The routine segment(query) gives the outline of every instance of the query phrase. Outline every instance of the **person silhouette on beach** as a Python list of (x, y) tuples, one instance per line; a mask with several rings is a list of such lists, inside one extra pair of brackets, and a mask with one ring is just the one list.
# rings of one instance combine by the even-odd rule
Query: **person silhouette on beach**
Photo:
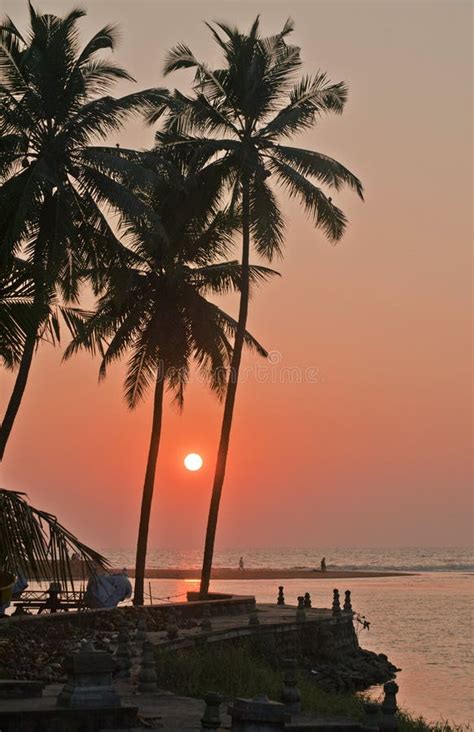
[(244, 563), (242, 555), (239, 560), (239, 570), (242, 571), (244, 570)]
[(325, 557), (323, 557), (320, 564), (321, 568), (321, 572), (326, 572), (326, 561)]

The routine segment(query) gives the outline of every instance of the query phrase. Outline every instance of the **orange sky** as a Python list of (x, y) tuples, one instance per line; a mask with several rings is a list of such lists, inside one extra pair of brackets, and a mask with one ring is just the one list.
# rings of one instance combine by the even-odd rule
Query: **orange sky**
[[(165, 49), (182, 40), (210, 62), (218, 61), (202, 20), (221, 19), (247, 27), (259, 11), (265, 33), (279, 30), (289, 11), (297, 24), (294, 39), (302, 48), (305, 71), (326, 70), (332, 79), (348, 82), (351, 95), (344, 116), (324, 119), (317, 128), (294, 142), (337, 157), (361, 177), (367, 194), (365, 205), (349, 194), (336, 197), (351, 218), (347, 236), (334, 248), (313, 228), (297, 205), (281, 198), (288, 223), (285, 259), (276, 265), (283, 278), (264, 287), (251, 302), (250, 330), (282, 360), (266, 373), (254, 374), (255, 358), (247, 358), (248, 376), (240, 386), (218, 536), (218, 546), (379, 546), (464, 545), (471, 540), (471, 204), (471, 7), (469, 2), (359, 2), (179, 2), (89, 0), (84, 38), (109, 21), (120, 23), (124, 35), (115, 58), (133, 74), (141, 87), (167, 85), (184, 87), (189, 76), (183, 71), (164, 82), (160, 74)], [(131, 547), (135, 542), (152, 407), (149, 399), (131, 414), (121, 395), (122, 368), (112, 369), (106, 381), (97, 386), (97, 364), (84, 355), (60, 366), (61, 350), (41, 347), (0, 473), (2, 486), (27, 492), (34, 503), (54, 512), (83, 539), (100, 547)], [(182, 417), (171, 407), (166, 410), (150, 536), (150, 547), (200, 547), (203, 539), (220, 421), (220, 405), (198, 384), (191, 384)], [(116, 139), (123, 145), (149, 145), (153, 134), (135, 123)], [(26, 1), (2, 0), (0, 8), (21, 24), (26, 23)], [(198, 474), (184, 471), (181, 459), (191, 450), (202, 454), (206, 465)], [(40, 0), (41, 10), (62, 13), (77, 4), (68, 0)], [(302, 383), (281, 376), (283, 366), (300, 369)], [(0, 375), (2, 405), (9, 391), (11, 378)], [(227, 306), (235, 313), (235, 300), (228, 299)]]

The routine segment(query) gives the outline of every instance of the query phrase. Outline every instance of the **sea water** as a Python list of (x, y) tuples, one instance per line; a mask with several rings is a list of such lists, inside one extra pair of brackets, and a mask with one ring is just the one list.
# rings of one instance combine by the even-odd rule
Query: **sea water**
[[(321, 558), (325, 555), (328, 569), (415, 572), (415, 576), (341, 579), (305, 579), (283, 580), (215, 580), (210, 589), (238, 594), (252, 594), (261, 602), (276, 602), (278, 584), (284, 584), (286, 603), (296, 604), (296, 597), (309, 590), (315, 607), (331, 607), (332, 589), (337, 586), (340, 591), (351, 589), (353, 609), (371, 623), (368, 631), (357, 624), (360, 644), (370, 650), (385, 653), (394, 664), (403, 670), (396, 676), (400, 689), (398, 697), (400, 706), (414, 715), (422, 715), (429, 721), (447, 720), (464, 724), (474, 722), (473, 685), (473, 638), (472, 629), (474, 557), (472, 551), (464, 549), (338, 549), (326, 547), (315, 549), (252, 549), (241, 547), (236, 549), (216, 552), (214, 566), (219, 567), (237, 567), (241, 555), (247, 568), (319, 568)], [(163, 568), (168, 567), (199, 568), (201, 556), (199, 551), (151, 550), (147, 558), (147, 568)], [(185, 600), (186, 592), (198, 588), (198, 581), (153, 579), (146, 582), (146, 592), (150, 581), (154, 602)], [(104, 550), (115, 567), (133, 567), (134, 551)]]

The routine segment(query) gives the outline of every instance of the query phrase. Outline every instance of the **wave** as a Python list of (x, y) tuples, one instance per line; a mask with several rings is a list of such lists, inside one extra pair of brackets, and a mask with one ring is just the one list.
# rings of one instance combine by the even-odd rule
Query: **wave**
[[(245, 566), (254, 569), (266, 569), (278, 567), (282, 569), (319, 570), (321, 557), (325, 556), (328, 570), (371, 572), (456, 573), (474, 573), (474, 554), (469, 548), (455, 548), (451, 547), (432, 549), (425, 548), (413, 549), (385, 549), (339, 548), (329, 547), (314, 549), (270, 549), (243, 548), (217, 551), (214, 560), (214, 567), (237, 567), (239, 556), (244, 556)], [(148, 552), (147, 564), (148, 568), (199, 568), (201, 564), (201, 553), (199, 549), (187, 550), (157, 550)], [(135, 556), (134, 551), (129, 549), (103, 551), (115, 567), (134, 566)]]
[(328, 564), (328, 570), (343, 571), (352, 571), (409, 572), (474, 572), (474, 564), (470, 563), (456, 563), (434, 564), (407, 564), (402, 565), (368, 564), (343, 564), (339, 565), (333, 564)]

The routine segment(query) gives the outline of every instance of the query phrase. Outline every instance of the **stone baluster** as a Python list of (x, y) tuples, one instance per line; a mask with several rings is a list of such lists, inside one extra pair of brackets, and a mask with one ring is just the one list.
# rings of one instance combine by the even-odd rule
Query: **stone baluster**
[(236, 699), (234, 703), (228, 710), (232, 719), (231, 732), (256, 732), (260, 730), (267, 732), (284, 732), (286, 723), (291, 721), (291, 715), (283, 704), (269, 700), (266, 695), (259, 695), (251, 699)]
[(283, 586), (279, 586), (278, 590), (277, 605), (283, 606), (285, 605), (284, 592), (284, 588)]
[(141, 648), (142, 643), (146, 640), (147, 636), (147, 626), (145, 617), (140, 617), (137, 624), (137, 628), (135, 638), (136, 644), (138, 648)]
[(213, 692), (208, 692), (204, 698), (206, 705), (203, 717), (201, 719), (201, 731), (212, 729), (220, 729), (221, 724), (220, 707), (223, 699), (220, 694)]
[(202, 612), (202, 619), (200, 625), (201, 630), (204, 634), (212, 631), (211, 612), (209, 605), (204, 605)]
[(118, 638), (118, 645), (116, 654), (117, 672), (117, 676), (120, 678), (128, 678), (130, 675), (130, 669), (132, 664), (131, 660), (130, 641), (127, 629), (123, 628), (119, 631)]
[(283, 681), (283, 686), (281, 696), (281, 701), (289, 712), (294, 713), (301, 712), (301, 695), (297, 687), (297, 663), (296, 659), (287, 659), (284, 661), (285, 671)]
[(152, 692), (157, 691), (157, 676), (155, 668), (155, 664), (153, 644), (148, 640), (144, 640), (143, 645), (141, 663), (138, 679), (139, 680), (138, 687), (139, 692)]
[(177, 638), (179, 631), (177, 623), (176, 614), (174, 608), (170, 608), (168, 614), (168, 618), (166, 627), (167, 635), (168, 639), (173, 640)]
[(351, 599), (351, 591), (346, 589), (345, 594), (345, 598), (343, 607), (343, 611), (348, 613), (352, 613), (353, 612), (352, 608)]
[(336, 616), (340, 615), (341, 611), (340, 602), (340, 597), (338, 589), (334, 589), (333, 591), (332, 616)]
[(379, 730), (380, 716), (381, 706), (374, 702), (363, 702), (363, 707), (365, 714), (365, 726), (374, 729)]
[(308, 609), (310, 609), (312, 606), (311, 597), (309, 592), (306, 592), (304, 596), (304, 607)]
[(398, 729), (398, 721), (396, 717), (397, 707), (396, 695), (399, 690), (399, 688), (395, 681), (390, 681), (384, 684), (384, 699), (381, 706), (382, 710), (382, 718), (380, 724), (380, 729), (384, 732), (396, 732)]
[(299, 596), (298, 599), (298, 604), (296, 612), (296, 621), (299, 622), (304, 622), (306, 619), (306, 614), (304, 604), (304, 596)]

